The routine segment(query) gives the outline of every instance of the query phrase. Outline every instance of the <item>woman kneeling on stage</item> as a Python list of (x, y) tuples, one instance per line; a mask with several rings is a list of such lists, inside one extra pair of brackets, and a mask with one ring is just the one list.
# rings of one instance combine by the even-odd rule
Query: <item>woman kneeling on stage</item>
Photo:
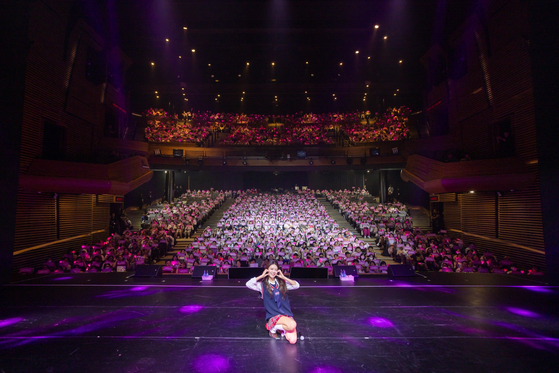
[(272, 338), (277, 338), (279, 332), (284, 332), (285, 337), (291, 344), (295, 344), (297, 340), (296, 324), (290, 306), (287, 290), (294, 290), (300, 287), (299, 283), (284, 276), (275, 260), (271, 260), (266, 267), (262, 275), (250, 279), (246, 284), (247, 288), (260, 292), (263, 300), (266, 313), (266, 328)]

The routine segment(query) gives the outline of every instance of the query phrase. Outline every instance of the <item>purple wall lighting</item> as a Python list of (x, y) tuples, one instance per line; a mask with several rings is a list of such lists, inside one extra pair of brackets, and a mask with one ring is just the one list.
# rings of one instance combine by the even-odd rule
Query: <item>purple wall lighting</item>
[(223, 373), (228, 371), (230, 367), (230, 363), (228, 359), (220, 355), (208, 354), (197, 357), (194, 362), (193, 367), (196, 372), (211, 373), (218, 372)]
[(187, 305), (189, 306), (184, 306), (180, 308), (180, 312), (188, 314), (190, 314), (198, 312), (204, 308), (203, 306), (199, 305)]
[(541, 317), (540, 315), (531, 311), (526, 310), (518, 308), (509, 307), (507, 308), (506, 308), (509, 312), (525, 317), (533, 318), (537, 318)]
[(394, 326), (392, 322), (386, 319), (378, 317), (372, 317), (368, 319), (369, 324), (374, 327), (381, 328), (393, 328)]
[(23, 320), (22, 318), (18, 317), (17, 318), (13, 318), (2, 320), (0, 320), (0, 328), (15, 324)]

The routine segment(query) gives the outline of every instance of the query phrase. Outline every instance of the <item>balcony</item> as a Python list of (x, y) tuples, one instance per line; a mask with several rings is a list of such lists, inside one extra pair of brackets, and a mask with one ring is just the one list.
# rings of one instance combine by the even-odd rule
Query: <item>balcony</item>
[(150, 180), (153, 174), (145, 157), (136, 156), (108, 164), (94, 164), (53, 160), (34, 159), (26, 172), (20, 175), (19, 186), (28, 192), (45, 192), (79, 194), (101, 194), (124, 195)]

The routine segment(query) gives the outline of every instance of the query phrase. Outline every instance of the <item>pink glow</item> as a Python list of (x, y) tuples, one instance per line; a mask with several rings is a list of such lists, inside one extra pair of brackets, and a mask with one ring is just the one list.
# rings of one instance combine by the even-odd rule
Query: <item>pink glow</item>
[(203, 306), (199, 305), (187, 305), (189, 306), (184, 306), (180, 308), (180, 312), (188, 314), (190, 314), (198, 312), (204, 308)]
[(372, 317), (368, 319), (369, 324), (372, 326), (380, 328), (392, 328), (394, 327), (393, 323), (386, 319), (378, 317)]
[(17, 318), (13, 318), (2, 320), (0, 320), (0, 327), (4, 327), (15, 324), (23, 320), (24, 319), (19, 317)]
[(509, 307), (505, 309), (509, 310), (508, 311), (517, 315), (524, 316), (524, 317), (537, 318), (541, 317), (540, 315), (531, 311), (526, 310), (518, 308)]

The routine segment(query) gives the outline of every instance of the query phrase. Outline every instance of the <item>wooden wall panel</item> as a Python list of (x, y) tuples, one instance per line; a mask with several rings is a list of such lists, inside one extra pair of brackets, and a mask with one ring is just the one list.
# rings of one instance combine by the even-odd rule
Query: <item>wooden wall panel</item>
[(460, 202), (444, 202), (444, 209), (443, 213), (444, 217), (445, 226), (446, 230), (455, 229), (462, 230), (461, 221), (461, 215)]
[(54, 241), (57, 239), (56, 226), (56, 214), (55, 207), (56, 201), (51, 193), (46, 194), (26, 193), (20, 190), (18, 194), (14, 251), (20, 250), (47, 242)]
[(479, 192), (475, 193), (458, 194), (458, 198), (461, 208), (461, 221), (462, 231), (468, 232), (493, 238), (495, 238), (496, 230), (495, 224), (496, 218), (495, 209), (495, 194), (491, 192)]
[(499, 238), (510, 242), (540, 250), (545, 250), (543, 235), (543, 225), (541, 213), (541, 201), (538, 184), (527, 190), (517, 191), (506, 191), (503, 196), (499, 198)]
[(92, 209), (95, 195), (61, 195), (59, 198), (59, 212), (60, 238), (62, 239), (90, 232), (92, 231)]

